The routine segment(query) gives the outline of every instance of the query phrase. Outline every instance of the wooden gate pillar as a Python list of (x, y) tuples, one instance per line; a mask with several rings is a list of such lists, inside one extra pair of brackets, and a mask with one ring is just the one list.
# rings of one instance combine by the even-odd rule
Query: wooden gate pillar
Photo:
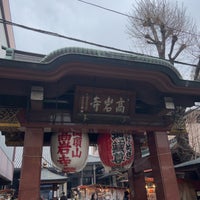
[(19, 200), (39, 200), (40, 198), (40, 186), (41, 166), (42, 151), (43, 143), (43, 137), (44, 133), (42, 128), (27, 128), (25, 132), (24, 145), (23, 156), (21, 172), (20, 178), (19, 193)]
[(157, 200), (180, 200), (178, 187), (175, 172), (168, 141), (167, 134), (164, 132), (148, 132), (147, 135), (150, 154), (151, 165), (156, 187), (156, 194)]
[[(142, 154), (141, 149), (140, 138), (142, 137), (135, 135), (134, 136), (134, 153), (135, 151), (134, 163), (133, 167), (128, 171), (130, 188), (131, 195), (130, 199), (133, 200), (146, 200), (147, 198), (146, 190), (145, 185), (145, 177), (143, 168), (141, 164)], [(134, 194), (133, 192), (134, 190)]]

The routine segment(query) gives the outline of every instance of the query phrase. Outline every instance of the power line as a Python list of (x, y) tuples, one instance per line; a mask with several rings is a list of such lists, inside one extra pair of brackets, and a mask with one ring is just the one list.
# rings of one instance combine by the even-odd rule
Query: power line
[[(137, 55), (141, 55), (144, 56), (144, 54), (142, 54), (135, 52), (121, 49), (109, 46), (103, 45), (101, 44), (88, 41), (75, 38), (64, 35), (57, 33), (40, 29), (35, 28), (28, 26), (16, 23), (6, 20), (0, 18), (0, 23), (1, 23), (5, 24), (22, 28), (28, 30), (52, 36), (70, 40), (86, 44), (103, 48), (117, 51), (125, 53)], [(197, 67), (197, 65), (186, 63), (182, 62), (174, 61), (174, 63), (182, 64), (184, 65), (188, 65), (193, 67)], [(167, 61), (170, 61), (166, 59), (164, 59)], [(154, 56), (150, 56), (148, 57), (152, 57)], [(158, 57), (153, 57), (156, 58)]]
[(136, 53), (131, 51), (119, 49), (119, 48), (112, 47), (100, 44), (88, 41), (75, 38), (63, 35), (62, 35), (58, 33), (53, 32), (44, 30), (31, 27), (16, 23), (6, 20), (0, 18), (0, 23), (6, 24), (18, 27), (40, 33), (45, 34), (52, 36), (58, 37), (79, 42), (91, 45), (100, 47), (113, 50), (122, 52), (126, 53), (142, 55), (143, 54)]
[[(76, 0), (78, 1), (88, 5), (96, 7), (107, 11), (112, 12), (116, 14), (118, 14), (126, 17), (131, 18), (145, 22), (145, 20), (137, 17), (126, 14), (115, 10), (104, 7), (96, 4), (92, 3), (82, 0)], [(198, 34), (192, 33), (188, 31), (179, 30), (169, 27), (166, 28), (172, 29), (176, 31), (180, 31), (184, 33), (189, 34), (193, 36), (200, 37), (200, 35)]]
[(118, 14), (122, 15), (123, 16), (136, 19), (141, 20), (143, 19), (137, 18), (132, 16), (118, 11), (104, 7), (96, 4), (92, 3), (82, 0), (76, 0), (78, 1), (92, 6), (105, 10)]

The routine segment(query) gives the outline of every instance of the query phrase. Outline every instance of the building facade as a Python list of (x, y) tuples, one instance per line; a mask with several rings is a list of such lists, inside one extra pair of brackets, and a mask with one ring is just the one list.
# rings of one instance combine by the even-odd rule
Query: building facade
[[(5, 58), (6, 54), (6, 50), (4, 49), (10, 49), (15, 48), (15, 44), (13, 31), (12, 26), (4, 24), (4, 20), (11, 21), (11, 16), (9, 4), (9, 0), (1, 0), (0, 3), (0, 19), (1, 17), (0, 26), (0, 58)], [(13, 179), (13, 168), (14, 170), (13, 163), (13, 158), (14, 148), (12, 147), (7, 147), (5, 143), (5, 137), (0, 134), (0, 160), (1, 158), (0, 167), (0, 189), (2, 189), (6, 187), (10, 184)], [(0, 109), (0, 127), (4, 122), (3, 112), (1, 108)]]

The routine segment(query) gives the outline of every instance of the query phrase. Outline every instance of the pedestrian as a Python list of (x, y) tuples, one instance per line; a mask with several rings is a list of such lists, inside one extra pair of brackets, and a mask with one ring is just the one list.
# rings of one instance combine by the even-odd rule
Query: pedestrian
[(98, 200), (98, 194), (97, 193), (93, 193), (91, 197), (91, 200)]
[(60, 199), (61, 200), (67, 200), (67, 198), (64, 191), (63, 193), (62, 191), (62, 195)]
[(44, 200), (43, 196), (40, 196), (40, 200)]
[(130, 200), (130, 194), (127, 190), (126, 192), (125, 190), (123, 200)]
[(73, 194), (74, 199), (77, 200), (79, 199), (79, 196), (77, 191), (74, 191)]

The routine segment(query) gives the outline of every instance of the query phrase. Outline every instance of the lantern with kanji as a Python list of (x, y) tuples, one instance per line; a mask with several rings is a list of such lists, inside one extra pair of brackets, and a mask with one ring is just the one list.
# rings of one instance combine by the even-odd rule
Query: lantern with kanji
[(57, 133), (53, 133), (51, 139), (51, 148), (50, 146), (52, 160), (56, 167), (57, 167), (64, 172), (69, 173), (78, 172), (82, 170), (85, 167), (88, 155), (89, 147), (89, 138), (87, 133), (83, 133), (80, 131), (75, 130), (71, 130), (67, 131), (64, 130)]
[(107, 133), (99, 134), (98, 139), (98, 145), (99, 155), (102, 162), (107, 172), (108, 171), (123, 171), (129, 169), (133, 163), (134, 159), (134, 144), (132, 135), (127, 133), (121, 133), (113, 132), (111, 133)]

